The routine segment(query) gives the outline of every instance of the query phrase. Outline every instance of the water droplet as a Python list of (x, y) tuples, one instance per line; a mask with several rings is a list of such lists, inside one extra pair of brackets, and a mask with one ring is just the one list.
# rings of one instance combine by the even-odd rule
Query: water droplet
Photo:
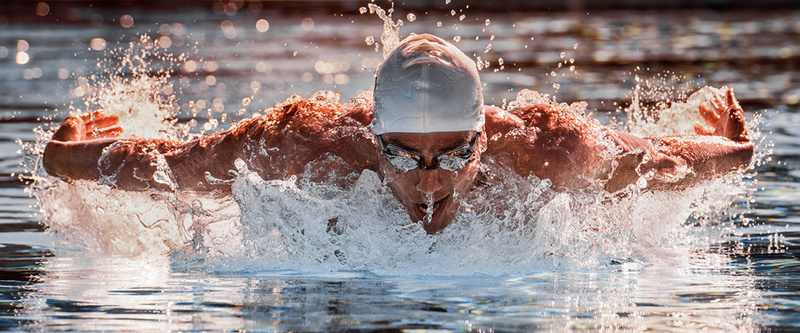
[(485, 49), (484, 53), (488, 53), (492, 48), (492, 44), (488, 44)]
[(298, 52), (296, 51), (294, 51), (293, 54), (293, 56), (297, 56)]
[(476, 64), (479, 70), (483, 69), (483, 62), (481, 58), (482, 57), (477, 57), (476, 62)]
[(455, 10), (451, 10), (451, 16), (455, 16), (456, 12)]
[(437, 27), (442, 27), (442, 22), (438, 22), (436, 23)]
[(453, 39), (454, 42), (460, 42), (461, 38), (461, 36), (454, 36)]
[(561, 68), (562, 67), (562, 63), (558, 63), (558, 66), (556, 67)]
[(495, 39), (495, 35), (491, 35), (490, 38), (490, 40), (494, 40)]
[(251, 99), (249, 98), (244, 98), (242, 101), (242, 105), (246, 107), (247, 105), (248, 107), (251, 101)]
[(553, 88), (557, 90), (560, 88), (560, 84), (558, 83), (553, 83)]
[(451, 2), (451, 0), (446, 0), (445, 3), (446, 4), (450, 4)]
[(246, 162), (245, 162), (241, 159), (237, 158), (234, 162), (234, 164), (238, 171), (242, 172), (243, 171), (247, 171), (248, 169)]
[(366, 13), (368, 9), (365, 7), (360, 7), (359, 10), (360, 14), (364, 14)]
[(367, 45), (373, 45), (375, 42), (375, 40), (373, 36), (369, 36), (365, 38), (365, 41)]
[(560, 58), (563, 58), (561, 59), (565, 58), (566, 54), (565, 52), (561, 52), (560, 54)]
[(574, 58), (570, 58), (569, 61), (570, 64), (572, 64), (576, 61), (575, 60)]
[(498, 58), (498, 61), (499, 65), (503, 65), (504, 63), (504, 59), (502, 58)]
[(459, 20), (459, 21), (463, 21), (464, 20), (466, 16), (464, 14), (460, 15)]
[(407, 15), (407, 19), (409, 22), (413, 22), (417, 19), (416, 18), (415, 14), (411, 13), (410, 13), (408, 14)]
[(570, 71), (573, 72), (575, 71), (575, 66), (573, 65), (571, 66), (570, 67)]
[(552, 76), (556, 76), (557, 75), (555, 71), (551, 71), (549, 75)]
[(485, 21), (485, 25), (487, 26), (491, 24), (490, 19), (486, 19)]

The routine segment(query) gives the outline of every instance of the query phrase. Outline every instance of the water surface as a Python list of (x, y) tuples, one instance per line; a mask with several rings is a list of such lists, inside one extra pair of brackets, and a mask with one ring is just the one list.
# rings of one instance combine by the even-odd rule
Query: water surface
[[(709, 11), (705, 10), (562, 12), (480, 12), (459, 4), (447, 4), (442, 11), (396, 8), (395, 17), (406, 21), (400, 34), (431, 32), (452, 40), (469, 55), (490, 63), (481, 70), (487, 103), (503, 106), (525, 88), (551, 94), (562, 102), (588, 101), (588, 111), (603, 122), (626, 119), (621, 109), (630, 105), (637, 82), (644, 107), (660, 100), (682, 98), (704, 85), (733, 87), (752, 121), (762, 134), (758, 149), (764, 161), (747, 174), (743, 184), (722, 182), (692, 191), (640, 197), (627, 208), (610, 208), (572, 196), (553, 201), (543, 209), (555, 227), (571, 228), (584, 223), (605, 223), (593, 209), (607, 213), (612, 227), (631, 220), (621, 241), (606, 233), (528, 230), (530, 237), (454, 239), (406, 238), (373, 234), (375, 242), (336, 243), (350, 255), (346, 263), (323, 256), (238, 256), (220, 244), (215, 249), (228, 254), (179, 252), (163, 256), (164, 238), (181, 239), (176, 229), (141, 228), (130, 215), (114, 219), (154, 241), (133, 249), (150, 248), (154, 253), (141, 256), (85, 249), (124, 244), (125, 238), (94, 239), (90, 231), (54, 234), (41, 224), (49, 220), (26, 189), (19, 142), (36, 142), (35, 128), (61, 119), (71, 110), (85, 110), (87, 98), (120, 70), (122, 79), (136, 76), (115, 59), (160, 39), (162, 47), (144, 57), (153, 70), (171, 68), (171, 90), (153, 92), (152, 105), (174, 105), (182, 124), (194, 125), (191, 132), (214, 132), (296, 94), (307, 97), (319, 90), (335, 90), (346, 100), (372, 88), (373, 71), (383, 57), (366, 39), (380, 40), (382, 22), (374, 15), (358, 13), (360, 5), (318, 7), (310, 11), (282, 10), (265, 3), (260, 9), (188, 7), (179, 9), (115, 8), (52, 3), (47, 16), (37, 16), (33, 2), (28, 12), (0, 13), (0, 200), (3, 328), (14, 330), (206, 330), (265, 329), (309, 331), (403, 329), (526, 331), (537, 329), (701, 330), (748, 331), (797, 328), (798, 251), (799, 148), (797, 67), (800, 12), (791, 10), (753, 11)], [(70, 196), (91, 193), (84, 202), (55, 212), (64, 219), (67, 214), (102, 216), (96, 208), (123, 204), (164, 207), (171, 198), (152, 199), (88, 185)], [(234, 203), (205, 201), (205, 207), (218, 215), (208, 220), (236, 224), (238, 209)], [(359, 192), (298, 185), (295, 193), (340, 194), (365, 203)], [(362, 180), (364, 188), (390, 198), (368, 177)], [(300, 200), (286, 203), (313, 212), (319, 206)], [(134, 118), (132, 132), (158, 127)], [(262, 191), (250, 198), (288, 198), (278, 192)], [(147, 87), (166, 88), (164, 82), (140, 80)], [(126, 13), (135, 21), (131, 28), (122, 27)], [(259, 32), (258, 19), (268, 20), (269, 29)], [(244, 247), (244, 252), (272, 247), (262, 246)], [(27, 62), (18, 61), (19, 51), (29, 56)], [(526, 249), (525, 254), (502, 251)], [(536, 185), (520, 180), (519, 186)]]

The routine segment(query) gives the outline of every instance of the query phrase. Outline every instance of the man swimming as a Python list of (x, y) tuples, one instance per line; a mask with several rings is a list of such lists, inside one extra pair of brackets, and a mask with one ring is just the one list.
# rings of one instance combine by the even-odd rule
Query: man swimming
[[(339, 172), (375, 171), (392, 190), (413, 221), (420, 221), (428, 233), (435, 233), (450, 225), (459, 209), (459, 200), (476, 185), (483, 156), (493, 156), (521, 175), (549, 179), (555, 190), (592, 188), (614, 192), (645, 179), (648, 189), (679, 189), (747, 167), (753, 155), (753, 144), (746, 129), (743, 112), (730, 89), (724, 97), (716, 96), (698, 109), (706, 123), (695, 125), (696, 135), (644, 138), (608, 129), (593, 120), (557, 106), (542, 104), (507, 110), (483, 105), (480, 79), (474, 62), (454, 46), (435, 36), (424, 34), (408, 38), (394, 50), (377, 71), (373, 100), (361, 100), (345, 104), (313, 99), (294, 99), (278, 105), (262, 116), (241, 121), (228, 130), (189, 141), (117, 137), (122, 131), (118, 117), (100, 111), (68, 117), (56, 131), (44, 150), (43, 165), (49, 174), (66, 179), (94, 180), (126, 190), (163, 190), (230, 191), (228, 183), (208, 180), (214, 178), (227, 178), (238, 158), (266, 179), (280, 179), (304, 173), (309, 163), (335, 155), (341, 163), (315, 163), (316, 168), (332, 168)], [(169, 166), (170, 184), (153, 178), (163, 161)]]

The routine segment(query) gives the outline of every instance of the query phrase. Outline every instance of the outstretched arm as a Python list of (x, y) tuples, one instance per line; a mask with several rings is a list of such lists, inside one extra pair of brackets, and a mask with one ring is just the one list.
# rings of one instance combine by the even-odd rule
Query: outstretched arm
[(52, 175), (66, 179), (78, 179), (95, 180), (124, 189), (137, 190), (152, 188), (164, 190), (177, 188), (205, 191), (219, 190), (228, 191), (230, 185), (213, 179), (231, 179), (229, 171), (235, 169), (234, 160), (241, 159), (252, 169), (266, 179), (278, 179), (303, 173), (308, 163), (329, 153), (339, 156), (346, 163), (336, 167), (359, 171), (367, 168), (376, 169), (375, 145), (366, 127), (371, 119), (370, 107), (359, 104), (343, 104), (306, 99), (287, 102), (267, 111), (267, 115), (242, 121), (231, 129), (186, 142), (169, 140), (134, 138), (121, 139), (117, 137), (122, 131), (116, 116), (107, 116), (101, 112), (68, 117), (54, 135), (45, 150), (43, 160), (46, 171)]
[(677, 189), (686, 187), (701, 181), (744, 169), (748, 166), (753, 155), (754, 147), (746, 127), (744, 114), (734, 95), (733, 89), (729, 89), (724, 99), (716, 94), (707, 105), (700, 105), (699, 111), (707, 124), (695, 124), (696, 135), (659, 137), (655, 138), (639, 138), (626, 133), (612, 132), (608, 135), (624, 150), (617, 159), (617, 163), (606, 185), (606, 189), (613, 192), (639, 180), (642, 175), (648, 180), (647, 187), (657, 189)]
[[(214, 187), (203, 185), (206, 171), (212, 172), (218, 177), (222, 166), (233, 162), (238, 155), (231, 145), (236, 141), (236, 136), (225, 132), (188, 142), (169, 140), (134, 138), (122, 139), (118, 137), (123, 130), (119, 124), (119, 117), (96, 111), (77, 115), (69, 116), (56, 131), (44, 151), (43, 162), (44, 168), (49, 174), (68, 180), (96, 180), (126, 189), (143, 189), (147, 188), (166, 189), (177, 186), (191, 189), (210, 190)], [(153, 177), (160, 167), (166, 178)], [(219, 156), (221, 152), (235, 152), (226, 156)], [(159, 155), (166, 164), (159, 165)]]
[[(659, 189), (683, 188), (703, 180), (712, 178), (747, 167), (753, 154), (753, 145), (746, 129), (743, 111), (736, 100), (733, 91), (729, 90), (724, 100), (718, 95), (707, 105), (700, 106), (700, 112), (707, 124), (695, 126), (696, 135), (641, 138), (631, 134), (609, 130), (592, 119), (575, 113), (563, 107), (546, 104), (532, 105), (508, 111), (487, 106), (485, 130), (489, 139), (486, 155), (494, 155), (510, 164), (520, 174), (526, 176), (532, 174), (541, 179), (549, 179), (556, 190), (571, 188), (584, 188), (595, 184), (602, 185), (608, 192), (615, 192), (638, 182), (644, 177), (648, 188)], [(620, 151), (609, 151), (606, 139), (611, 139)]]

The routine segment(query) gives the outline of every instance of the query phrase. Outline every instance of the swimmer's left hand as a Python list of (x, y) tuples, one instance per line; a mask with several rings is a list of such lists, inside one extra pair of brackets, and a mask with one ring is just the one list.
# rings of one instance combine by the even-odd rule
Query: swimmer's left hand
[(747, 129), (743, 110), (736, 99), (734, 91), (731, 87), (726, 93), (724, 102), (721, 96), (715, 92), (712, 99), (706, 104), (699, 105), (699, 112), (707, 124), (695, 124), (695, 133), (702, 135), (722, 136), (737, 142), (749, 142), (750, 138)]

